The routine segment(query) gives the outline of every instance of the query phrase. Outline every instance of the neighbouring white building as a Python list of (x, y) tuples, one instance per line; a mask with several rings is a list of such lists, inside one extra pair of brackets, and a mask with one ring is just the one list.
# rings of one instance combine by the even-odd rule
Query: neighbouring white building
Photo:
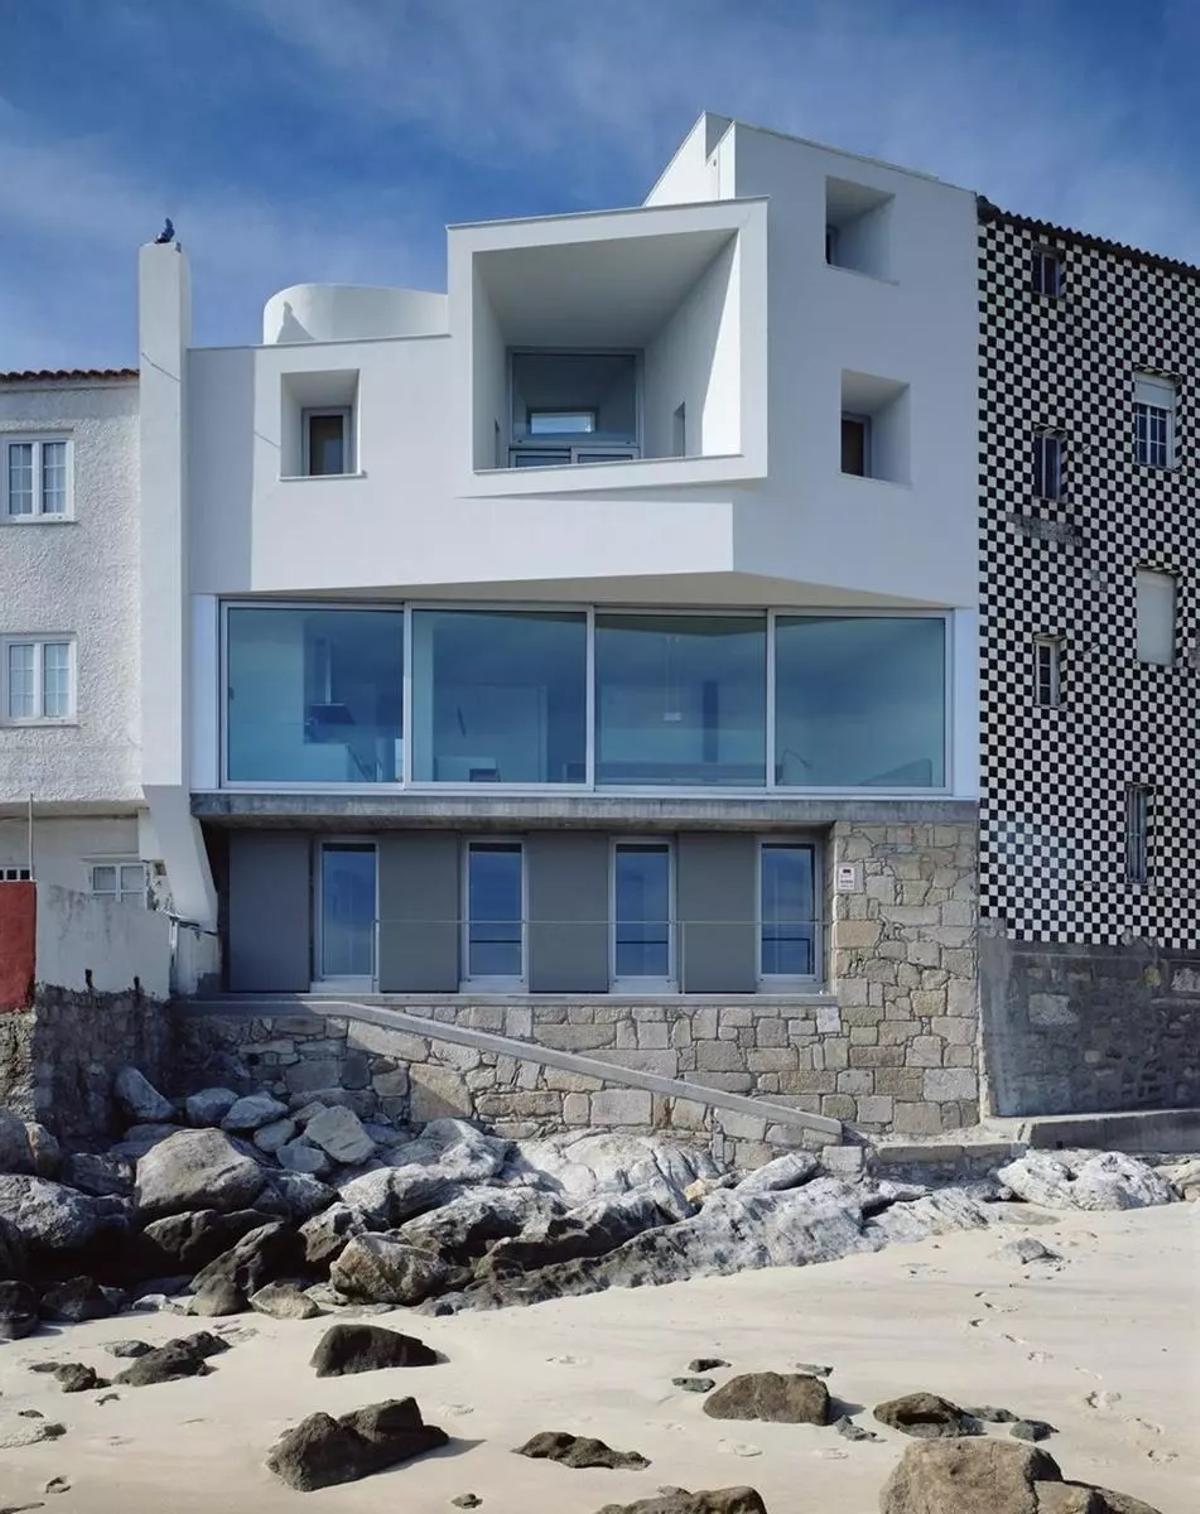
[(0, 764), (0, 877), (17, 880), (30, 874), (65, 889), (145, 904), (150, 879), (146, 865), (146, 813), (141, 770), (138, 430), (138, 376), (136, 370), (0, 373)]

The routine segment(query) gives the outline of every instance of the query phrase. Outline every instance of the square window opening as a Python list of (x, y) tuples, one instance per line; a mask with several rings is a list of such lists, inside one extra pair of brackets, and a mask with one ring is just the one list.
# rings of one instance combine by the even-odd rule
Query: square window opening
[(11, 438), (0, 438), (0, 518), (13, 521), (60, 520), (70, 517), (72, 505), (71, 469), (73, 447), (67, 437)]
[(824, 229), (825, 260), (829, 265), (881, 278), (889, 278), (891, 262), (891, 220), (894, 198), (892, 194), (861, 184), (835, 178), (827, 178)]
[(1032, 251), (1030, 269), (1030, 283), (1034, 293), (1053, 298), (1061, 296), (1063, 289), (1063, 267), (1060, 253), (1053, 249), (1038, 246)]
[(74, 643), (69, 639), (12, 637), (4, 639), (0, 673), (3, 717), (8, 724), (65, 722), (73, 719), (75, 711)]
[(841, 472), (846, 475), (906, 484), (910, 483), (910, 393), (908, 384), (887, 378), (844, 370), (841, 375)]
[(345, 477), (359, 472), (358, 409), (359, 374), (357, 370), (336, 370), (317, 372), (290, 372), (281, 376), (280, 475), (284, 479)]

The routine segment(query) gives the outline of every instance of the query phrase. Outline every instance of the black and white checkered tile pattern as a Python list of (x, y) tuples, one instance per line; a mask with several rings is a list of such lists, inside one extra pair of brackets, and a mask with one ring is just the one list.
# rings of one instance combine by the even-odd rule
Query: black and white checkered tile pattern
[[(983, 917), (1001, 921), (1014, 939), (1116, 945), (1134, 938), (1184, 950), (1200, 945), (1200, 480), (1197, 470), (1197, 402), (1200, 397), (1200, 278), (995, 218), (980, 225), (981, 627), (981, 904)], [(1133, 457), (1133, 375), (1141, 369), (1170, 374), (1179, 383), (1174, 470), (1140, 467)], [(1151, 567), (1177, 575), (1177, 660), (1172, 667), (1145, 665), (1136, 659), (1136, 568)], [(1125, 807), (1128, 784), (1152, 784), (1148, 884), (1133, 884), (1125, 877)], [(1065, 436), (1064, 499), (1051, 505), (1032, 496), (1032, 435), (1039, 427), (1060, 427)], [(1062, 640), (1061, 706), (1042, 709), (1034, 701), (1034, 637), (1051, 634)], [(1030, 289), (1030, 251), (1047, 243), (1058, 246), (1066, 268), (1061, 298), (1040, 297)]]

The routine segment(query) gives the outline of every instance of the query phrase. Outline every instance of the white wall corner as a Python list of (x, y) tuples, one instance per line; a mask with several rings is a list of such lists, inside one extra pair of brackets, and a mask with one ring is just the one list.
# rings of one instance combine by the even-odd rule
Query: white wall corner
[(155, 833), (161, 850), (161, 859), (166, 867), (173, 911), (182, 918), (208, 930), (215, 930), (217, 925), (217, 897), (201, 829), (191, 812), (190, 794), (187, 789), (177, 786), (147, 786), (145, 792)]

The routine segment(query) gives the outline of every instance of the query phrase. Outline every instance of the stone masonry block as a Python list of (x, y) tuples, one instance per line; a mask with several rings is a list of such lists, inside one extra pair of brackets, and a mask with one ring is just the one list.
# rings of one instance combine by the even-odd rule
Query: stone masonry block
[(924, 1096), (927, 1101), (938, 1103), (961, 1099), (970, 1101), (977, 1097), (978, 1085), (975, 1073), (969, 1069), (947, 1068), (930, 1068), (925, 1072), (924, 1085)]
[(605, 1088), (591, 1095), (591, 1121), (594, 1125), (605, 1126), (650, 1125), (652, 1113), (652, 1096), (648, 1090), (625, 1088)]
[(941, 1066), (942, 1058), (943, 1042), (940, 1037), (928, 1035), (914, 1037), (908, 1044), (904, 1060), (909, 1067), (934, 1068)]
[(893, 1118), (893, 1100), (891, 1096), (871, 1095), (858, 1098), (856, 1119), (861, 1123), (883, 1125), (890, 1124)]

